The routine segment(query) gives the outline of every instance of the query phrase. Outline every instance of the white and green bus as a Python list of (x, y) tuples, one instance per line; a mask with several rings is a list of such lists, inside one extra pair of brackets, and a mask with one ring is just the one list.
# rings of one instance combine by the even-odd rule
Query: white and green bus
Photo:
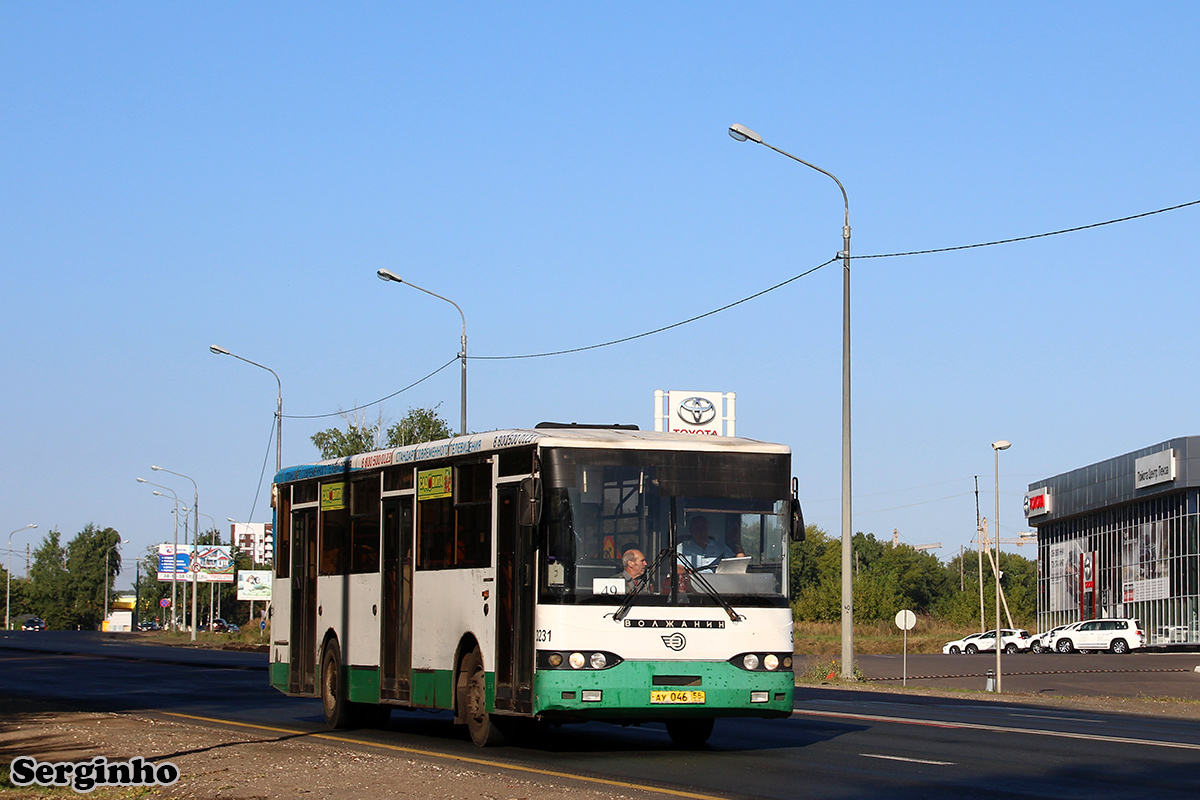
[[(644, 432), (630, 426), (597, 427), (543, 423), (535, 428), (475, 434), (284, 469), (275, 480), (275, 568), (269, 674), (272, 686), (292, 696), (320, 697), (331, 727), (380, 724), (393, 708), (450, 710), (480, 747), (500, 741), (503, 730), (522, 717), (553, 723), (599, 720), (625, 724), (662, 721), (674, 742), (692, 747), (706, 741), (718, 716), (787, 717), (793, 702), (793, 628), (788, 596), (788, 541), (804, 533), (787, 446), (739, 438)], [(693, 518), (707, 522), (711, 552), (743, 555), (702, 563), (681, 556)], [(635, 547), (649, 563), (643, 579), (624, 581), (622, 553)]]

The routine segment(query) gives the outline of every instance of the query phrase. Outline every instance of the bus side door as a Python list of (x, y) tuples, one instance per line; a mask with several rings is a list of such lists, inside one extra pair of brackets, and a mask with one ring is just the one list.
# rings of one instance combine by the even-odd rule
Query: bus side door
[(291, 611), (289, 692), (297, 694), (312, 694), (315, 690), (316, 654), (317, 580), (317, 509), (310, 508), (291, 512), (291, 549)]
[(518, 487), (514, 484), (497, 486), (497, 564), (495, 702), (496, 709), (529, 714), (532, 710), (533, 646), (533, 628), (535, 593), (533, 574), (533, 527), (520, 525), (517, 510)]
[(383, 508), (383, 555), (382, 572), (383, 612), (381, 622), (381, 697), (408, 702), (411, 698), (413, 563), (413, 496), (384, 499)]

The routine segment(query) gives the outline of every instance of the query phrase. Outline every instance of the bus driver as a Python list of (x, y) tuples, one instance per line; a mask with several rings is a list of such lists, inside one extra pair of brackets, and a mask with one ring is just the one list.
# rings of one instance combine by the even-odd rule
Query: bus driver
[(680, 542), (677, 549), (680, 561), (685, 562), (694, 570), (715, 570), (716, 565), (724, 558), (743, 556), (743, 552), (735, 552), (725, 544), (710, 538), (708, 520), (702, 515), (692, 516), (689, 525), (689, 538)]

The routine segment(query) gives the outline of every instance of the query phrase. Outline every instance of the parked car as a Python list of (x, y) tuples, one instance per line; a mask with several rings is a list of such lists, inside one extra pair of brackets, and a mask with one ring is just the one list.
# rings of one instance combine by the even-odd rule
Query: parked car
[[(979, 652), (994, 651), (996, 635), (994, 630), (982, 633), (972, 634), (945, 644), (942, 650), (943, 654), (974, 654)], [(1029, 646), (1030, 636), (1027, 630), (1017, 629), (1002, 629), (1002, 644), (1004, 652), (1013, 654), (1027, 650)]]
[(21, 631), (46, 631), (46, 626), (44, 620), (37, 617), (31, 617), (24, 622), (21, 627)]
[(1144, 629), (1138, 619), (1124, 618), (1126, 619), (1096, 619), (1075, 623), (1058, 632), (1051, 638), (1049, 646), (1061, 653), (1099, 651), (1107, 651), (1122, 654), (1134, 649), (1144, 648), (1146, 644)]
[(154, 620), (145, 621), (139, 622), (137, 627), (139, 631), (155, 631), (160, 630), (160, 625)]
[(1035, 634), (1030, 639), (1029, 651), (1039, 654), (1053, 649), (1050, 645), (1050, 640), (1054, 635), (1070, 626), (1068, 625), (1059, 625), (1047, 631)]

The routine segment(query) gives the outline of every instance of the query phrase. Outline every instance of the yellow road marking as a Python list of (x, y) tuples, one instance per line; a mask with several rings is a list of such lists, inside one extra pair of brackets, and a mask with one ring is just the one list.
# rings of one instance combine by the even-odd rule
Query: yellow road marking
[(403, 753), (528, 773), (566, 780), (586, 782), (625, 789), (697, 800), (725, 800), (717, 795), (708, 795), (680, 790), (661, 788), (610, 779), (590, 777), (472, 757), (445, 753), (391, 744), (367, 741), (325, 733), (321, 733), (198, 716), (175, 712), (160, 712), (168, 716), (210, 723), (247, 728), (285, 734), (296, 735), (361, 746), (375, 747)]

